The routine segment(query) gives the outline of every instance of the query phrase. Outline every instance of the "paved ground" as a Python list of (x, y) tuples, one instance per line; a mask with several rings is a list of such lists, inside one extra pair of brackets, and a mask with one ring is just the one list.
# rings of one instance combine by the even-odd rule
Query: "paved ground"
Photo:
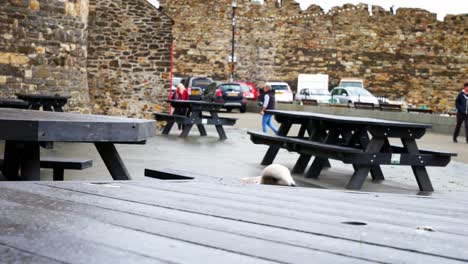
[[(200, 175), (199, 179), (205, 181), (230, 182), (237, 182), (239, 178), (259, 175), (262, 169), (259, 163), (268, 147), (251, 143), (247, 134), (247, 130), (260, 130), (260, 115), (251, 113), (241, 114), (235, 113), (227, 114), (222, 115), (239, 117), (239, 122), (235, 127), (225, 128), (229, 139), (225, 141), (219, 141), (214, 128), (208, 128), (208, 137), (199, 137), (196, 130), (186, 139), (177, 138), (178, 131), (173, 130), (170, 136), (163, 136), (159, 133), (145, 145), (119, 145), (118, 148), (130, 172), (135, 180), (144, 180), (144, 168), (160, 169), (194, 173)], [(428, 168), (436, 193), (448, 193), (468, 190), (468, 149), (466, 144), (455, 144), (451, 142), (450, 136), (428, 133), (419, 143), (420, 147), (459, 153), (459, 157), (445, 168)], [(110, 176), (92, 144), (80, 144), (63, 143), (55, 145), (54, 150), (42, 150), (44, 155), (56, 155), (70, 157), (80, 157), (91, 158), (95, 161), (93, 168), (82, 171), (67, 171), (65, 175), (66, 180), (109, 180)], [(363, 189), (365, 191), (404, 193), (414, 194), (418, 193), (417, 185), (410, 168), (394, 166), (387, 166), (382, 168), (387, 179), (384, 183), (379, 184), (367, 181)], [(352, 168), (339, 162), (332, 162), (333, 169), (326, 171), (320, 180), (306, 180), (300, 175), (294, 175), (297, 182), (302, 185), (336, 189), (343, 189), (352, 173)], [(281, 150), (276, 162), (292, 168), (299, 155)], [(44, 179), (51, 179), (51, 172), (43, 171)]]

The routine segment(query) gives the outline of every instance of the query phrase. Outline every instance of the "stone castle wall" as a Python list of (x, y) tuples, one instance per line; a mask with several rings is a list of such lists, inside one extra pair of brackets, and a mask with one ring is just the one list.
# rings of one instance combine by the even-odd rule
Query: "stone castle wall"
[(70, 94), (72, 98), (67, 106), (70, 111), (86, 111), (89, 100), (86, 73), (86, 45), (88, 5), (87, 0), (0, 0), (0, 98), (13, 97), (16, 92), (38, 93), (42, 92), (51, 93)]
[[(292, 87), (296, 86), (298, 73), (325, 73), (330, 75), (330, 87), (336, 86), (342, 77), (359, 77), (365, 79), (366, 87), (377, 95), (385, 95), (392, 99), (403, 99), (414, 104), (427, 104), (431, 107), (440, 111), (446, 111), (453, 108), (453, 101), (464, 82), (468, 81), (468, 15), (447, 16), (444, 21), (436, 21), (436, 15), (420, 9), (398, 9), (395, 15), (379, 7), (372, 7), (373, 15), (369, 14), (367, 5), (347, 5), (332, 9), (332, 13), (324, 14), (319, 6), (312, 6), (303, 12), (294, 0), (285, 0), (281, 8), (273, 1), (268, 1), (262, 6), (253, 4), (246, 0), (238, 1), (237, 17), (248, 18), (238, 20), (236, 34), (236, 55), (239, 61), (236, 65), (236, 74), (239, 80), (259, 81), (276, 80), (288, 82)], [(196, 74), (212, 76), (217, 79), (228, 80), (229, 68), (227, 58), (231, 51), (231, 1), (205, 0), (160, 0), (162, 7), (175, 21), (174, 29), (175, 75), (191, 75)], [(262, 19), (251, 20), (258, 17)]]
[(170, 70), (172, 34), (172, 19), (154, 7), (144, 0), (90, 0), (88, 52), (88, 74), (89, 90), (94, 113), (146, 117), (151, 118), (154, 110), (160, 111), (162, 100), (167, 99), (170, 86)]

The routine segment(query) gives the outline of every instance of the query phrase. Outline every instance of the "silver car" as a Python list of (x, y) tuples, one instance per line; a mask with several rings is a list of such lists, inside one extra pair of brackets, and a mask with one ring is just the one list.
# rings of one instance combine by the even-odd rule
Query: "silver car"
[(375, 105), (379, 105), (378, 99), (365, 89), (360, 87), (346, 87), (336, 87), (331, 91), (332, 101), (338, 101), (338, 103), (348, 104), (353, 105), (355, 102), (372, 103)]

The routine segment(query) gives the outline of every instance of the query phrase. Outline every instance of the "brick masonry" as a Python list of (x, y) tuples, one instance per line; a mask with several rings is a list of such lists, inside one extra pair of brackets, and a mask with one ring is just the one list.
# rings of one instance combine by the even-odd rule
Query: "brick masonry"
[(87, 33), (86, 29), (88, 12), (87, 10), (88, 4), (87, 0), (50, 0), (46, 1), (30, 0), (0, 0), (0, 97), (14, 97), (15, 92), (46, 93), (53, 93), (68, 94), (72, 96), (67, 108), (72, 111), (87, 111), (89, 99), (86, 77), (86, 41)]
[(161, 110), (161, 101), (167, 99), (170, 83), (170, 56), (172, 37), (172, 19), (143, 0), (90, 0), (88, 51), (88, 76), (89, 88), (93, 111), (97, 113), (114, 115), (143, 116), (151, 119), (152, 112)]
[[(303, 12), (294, 0), (284, 0), (281, 8), (272, 0), (261, 6), (245, 0), (238, 0), (237, 13), (239, 17), (254, 18), (260, 16), (261, 20), (239, 20), (236, 32), (236, 55), (239, 59), (236, 68), (237, 79), (255, 81), (278, 80), (288, 82), (292, 87), (296, 86), (298, 73), (325, 73), (330, 75), (330, 88), (336, 86), (342, 77), (360, 77), (365, 79), (366, 87), (377, 95), (385, 95), (392, 99), (403, 99), (414, 104), (426, 104), (439, 111), (447, 111), (453, 108), (453, 101), (462, 87), (463, 82), (468, 81), (468, 15), (449, 15), (442, 21), (437, 21), (436, 15), (424, 10), (403, 8), (397, 10), (395, 15), (377, 6), (372, 7), (372, 17), (369, 13), (367, 5), (347, 5), (333, 8), (333, 14), (324, 14), (319, 6), (311, 6)], [(189, 75), (196, 74), (212, 76), (217, 79), (228, 80), (229, 68), (227, 58), (231, 51), (231, 0), (160, 0), (164, 9), (174, 20), (175, 73), (179, 75)], [(289, 19), (271, 19), (280, 17), (289, 17)], [(305, 18), (296, 17), (310, 15)], [(351, 8), (358, 9), (346, 11)]]

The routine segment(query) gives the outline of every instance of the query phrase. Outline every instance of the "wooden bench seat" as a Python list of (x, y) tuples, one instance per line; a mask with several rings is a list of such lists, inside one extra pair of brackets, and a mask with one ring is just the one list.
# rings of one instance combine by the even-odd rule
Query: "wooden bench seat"
[(398, 112), (402, 111), (402, 108), (400, 104), (380, 104), (379, 108), (380, 108), (381, 111), (393, 111)]
[(418, 165), (444, 167), (450, 162), (451, 158), (458, 154), (421, 150), (419, 154), (413, 154), (405, 153), (404, 148), (395, 146), (391, 146), (392, 152), (385, 153), (381, 152), (375, 153), (368, 153), (361, 149), (306, 140), (294, 138), (269, 135), (263, 133), (251, 132), (247, 132), (251, 137), (251, 141), (256, 144), (262, 144), (270, 146), (275, 146), (302, 154), (324, 158), (339, 160), (346, 164), (375, 166), (376, 165), (399, 165), (414, 166)]
[[(64, 170), (83, 170), (92, 167), (93, 163), (92, 160), (84, 159), (69, 158), (49, 157), (41, 157), (40, 164), (40, 168), (53, 169), (53, 181), (64, 181)], [(4, 167), (3, 166), (4, 160), (0, 158), (0, 168)]]
[(168, 113), (154, 113), (154, 116), (157, 121), (171, 121), (182, 122), (187, 118), (186, 116), (178, 115), (172, 115)]
[(433, 110), (431, 109), (427, 109), (413, 108), (409, 108), (406, 110), (410, 113), (421, 113), (432, 114), (433, 112)]
[(355, 102), (354, 104), (354, 108), (357, 109), (373, 110), (375, 109), (375, 105), (372, 103), (359, 102)]

